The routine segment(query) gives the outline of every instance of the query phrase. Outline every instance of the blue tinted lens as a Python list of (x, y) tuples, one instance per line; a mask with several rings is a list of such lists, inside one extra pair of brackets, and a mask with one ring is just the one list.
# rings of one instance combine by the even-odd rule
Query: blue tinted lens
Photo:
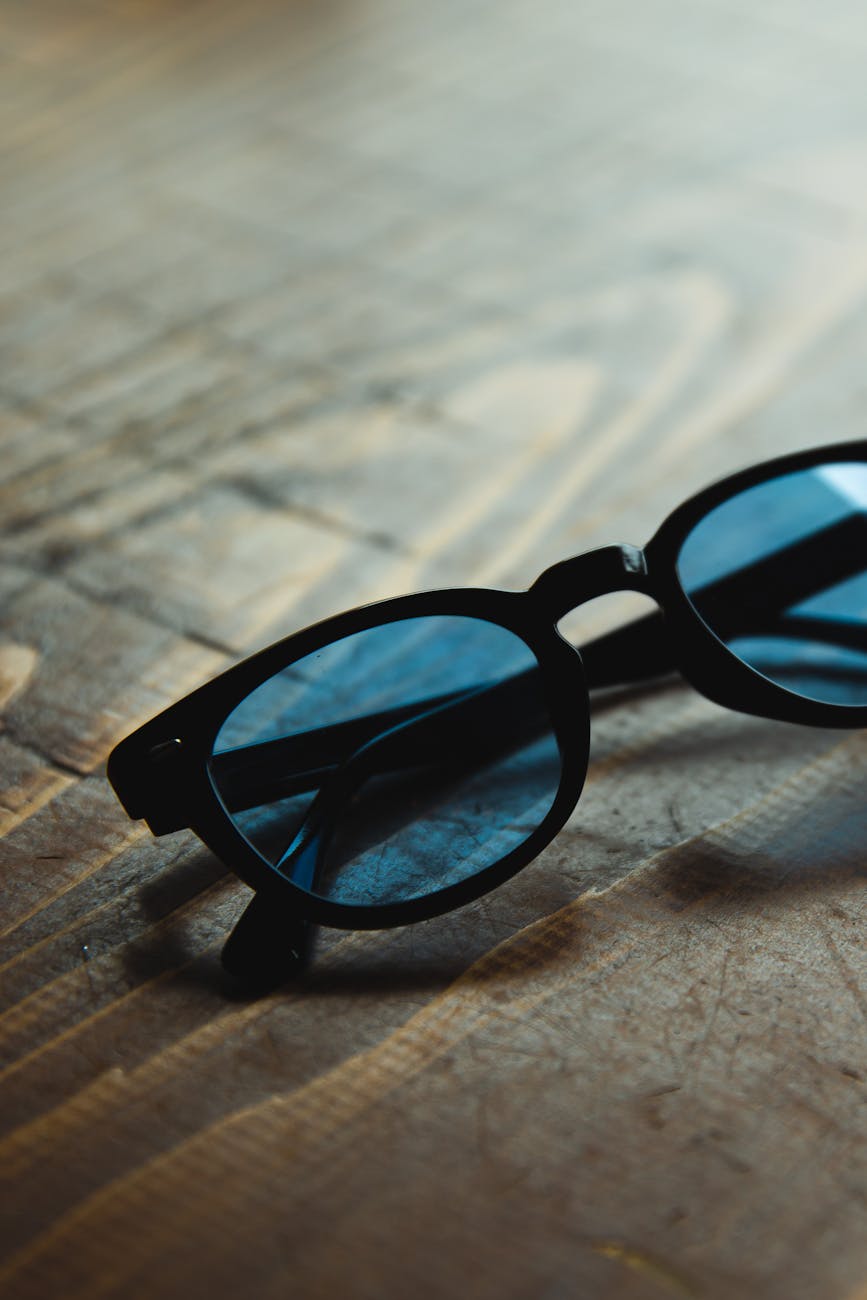
[(709, 513), (686, 538), (677, 561), (680, 581), (702, 619), (740, 659), (779, 685), (811, 700), (842, 705), (867, 705), (867, 463), (830, 463), (779, 477), (738, 494)]
[(271, 865), (306, 891), (332, 901), (357, 905), (396, 903), (428, 895), (483, 871), (519, 846), (537, 829), (555, 801), (562, 768), (538, 664), (526, 643), (502, 626), (462, 615), (410, 618), (370, 628), (323, 647), (267, 680), (229, 715), (217, 736), (210, 764), (211, 781), (239, 831)]

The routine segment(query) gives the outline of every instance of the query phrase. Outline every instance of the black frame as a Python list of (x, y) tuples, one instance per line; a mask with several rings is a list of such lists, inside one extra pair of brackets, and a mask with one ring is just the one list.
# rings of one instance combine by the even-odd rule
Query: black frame
[[(266, 964), (262, 939), (272, 944), (280, 935), (292, 960), (300, 962), (307, 922), (354, 929), (384, 928), (427, 919), (473, 900), (512, 876), (541, 852), (565, 823), (578, 801), (586, 773), (589, 744), (588, 687), (642, 680), (676, 670), (707, 699), (739, 711), (802, 724), (844, 728), (867, 726), (867, 707), (818, 703), (787, 690), (737, 658), (702, 619), (678, 580), (677, 557), (688, 534), (711, 509), (746, 489), (782, 475), (831, 462), (867, 462), (867, 439), (785, 455), (725, 478), (687, 500), (670, 514), (644, 549), (616, 544), (556, 563), (523, 592), (465, 588), (401, 596), (341, 613), (285, 638), (232, 667), (159, 714), (118, 744), (108, 759), (108, 777), (130, 817), (144, 818), (156, 835), (188, 827), (258, 894), (226, 948), (223, 961), (235, 970)], [(522, 845), (477, 875), (428, 896), (394, 904), (356, 906), (314, 897), (277, 872), (237, 831), (212, 782), (208, 766), (216, 734), (229, 713), (260, 683), (319, 647), (370, 627), (406, 618), (441, 614), (466, 615), (499, 624), (524, 639), (539, 662), (563, 761), (560, 787), (546, 818)], [(660, 610), (579, 649), (566, 642), (556, 626), (568, 612), (596, 597), (626, 589), (652, 597)]]

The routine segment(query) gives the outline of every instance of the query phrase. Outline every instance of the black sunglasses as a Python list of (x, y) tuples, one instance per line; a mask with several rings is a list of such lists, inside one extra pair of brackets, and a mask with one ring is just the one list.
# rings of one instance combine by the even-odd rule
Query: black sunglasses
[[(223, 964), (235, 974), (261, 980), (281, 979), (304, 962), (310, 922), (346, 928), (386, 928), (432, 917), (472, 900), (509, 878), (542, 850), (564, 825), (580, 796), (589, 757), (589, 689), (639, 682), (677, 671), (709, 699), (743, 712), (800, 723), (840, 728), (867, 726), (867, 440), (787, 456), (729, 477), (678, 507), (645, 548), (613, 545), (553, 565), (525, 593), (465, 588), (405, 596), (343, 613), (280, 641), (215, 678), (138, 729), (115, 748), (108, 761), (108, 777), (130, 817), (143, 818), (157, 835), (188, 826), (257, 892), (223, 949)], [(572, 609), (600, 595), (628, 590), (650, 595), (661, 609), (576, 649), (556, 626)]]

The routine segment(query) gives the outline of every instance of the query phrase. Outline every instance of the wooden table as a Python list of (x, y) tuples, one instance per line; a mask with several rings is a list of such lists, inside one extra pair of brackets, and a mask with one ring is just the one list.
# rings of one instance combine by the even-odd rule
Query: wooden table
[[(509, 885), (455, 914), (402, 931), (319, 935), (315, 965), (302, 981), (256, 999), (226, 989), (218, 951), (248, 892), (186, 832), (157, 840), (122, 814), (102, 774), (106, 753), (131, 728), (240, 655), (346, 604), (449, 583), (524, 586), (549, 562), (607, 541), (643, 542), (671, 506), (718, 474), (786, 449), (863, 434), (867, 343), (867, 21), (862, 4), (701, 0), (286, 4), (286, 0), (3, 0), (0, 4), (0, 402), (0, 636), (2, 876), (0, 1150), (4, 1300), (142, 1297), (561, 1300), (671, 1296), (851, 1300), (867, 1295), (867, 965), (863, 952), (867, 753), (863, 739), (727, 714), (676, 683), (604, 702), (594, 716), (594, 760), (582, 805), (554, 845)], [(622, 612), (616, 600), (579, 612), (576, 636)]]

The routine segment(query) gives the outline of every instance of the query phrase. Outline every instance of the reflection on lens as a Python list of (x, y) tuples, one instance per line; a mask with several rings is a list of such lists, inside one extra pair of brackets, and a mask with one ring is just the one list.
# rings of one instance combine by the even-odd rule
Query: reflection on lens
[(554, 803), (561, 776), (560, 757), (536, 660), (527, 645), (515, 634), (495, 624), (461, 615), (412, 618), (371, 628), (325, 646), (267, 680), (228, 716), (217, 737), (210, 763), (211, 781), (239, 831), (274, 868), (312, 894), (345, 904), (370, 905), (400, 902), (428, 895), (483, 871), (523, 843), (540, 824)]
[(812, 700), (841, 705), (867, 705), (867, 464), (833, 463), (788, 474), (746, 490), (712, 510), (686, 538), (677, 561), (680, 580), (696, 610), (711, 629), (744, 662), (781, 686)]

